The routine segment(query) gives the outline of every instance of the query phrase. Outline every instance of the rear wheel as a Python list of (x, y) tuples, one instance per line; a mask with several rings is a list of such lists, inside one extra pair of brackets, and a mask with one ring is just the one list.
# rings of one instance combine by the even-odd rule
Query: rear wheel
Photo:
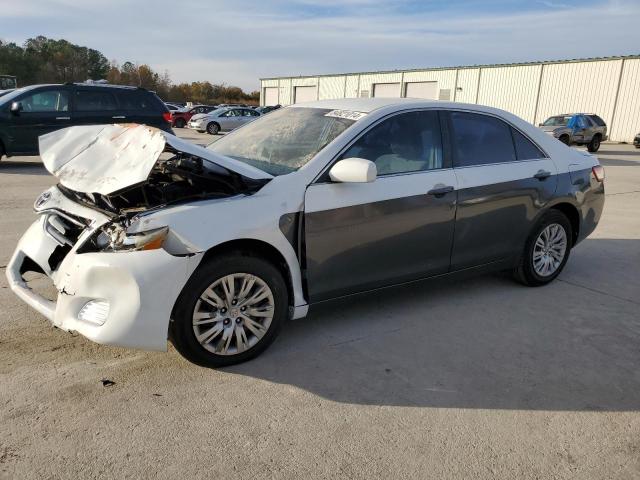
[(189, 361), (205, 367), (220, 367), (240, 363), (253, 358), (265, 350), (276, 337), (288, 314), (288, 293), (285, 282), (279, 270), (266, 260), (237, 253), (213, 259), (199, 268), (188, 282), (178, 300), (170, 328), (169, 336), (176, 349)]
[(569, 257), (571, 247), (572, 231), (570, 222), (564, 214), (556, 210), (550, 210), (536, 224), (526, 241), (524, 251), (519, 263), (514, 272), (517, 280), (528, 286), (540, 286), (548, 284), (558, 276), (564, 267)]
[(206, 128), (207, 133), (214, 135), (218, 134), (220, 130), (220, 126), (216, 123), (214, 122), (212, 122), (208, 124)]
[(598, 151), (600, 147), (601, 143), (601, 136), (599, 135), (594, 135), (594, 136), (591, 141), (587, 146), (588, 151), (593, 153)]
[(175, 127), (178, 128), (184, 128), (186, 124), (185, 120), (181, 118), (178, 118), (175, 122)]

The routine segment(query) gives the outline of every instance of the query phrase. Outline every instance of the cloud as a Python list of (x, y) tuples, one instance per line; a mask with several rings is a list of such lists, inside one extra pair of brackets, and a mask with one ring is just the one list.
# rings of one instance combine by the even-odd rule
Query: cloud
[[(145, 62), (159, 70), (167, 69), (175, 81), (207, 80), (238, 85), (250, 91), (259, 87), (258, 78), (272, 76), (490, 63), (499, 63), (639, 53), (640, 31), (636, 26), (640, 5), (632, 1), (565, 2), (567, 7), (552, 0), (553, 8), (533, 2), (499, 0), (454, 2), (436, 1), (390, 1), (382, 3), (371, 0), (308, 0), (253, 2), (246, 0), (206, 2), (187, 0), (177, 3), (164, 0), (132, 3), (123, 1), (69, 0), (16, 2), (12, 0), (0, 0), (0, 21), (3, 25), (1, 37), (21, 43), (29, 37), (41, 34), (56, 38), (62, 38), (98, 49), (111, 59)], [(585, 36), (594, 41), (585, 43)]]

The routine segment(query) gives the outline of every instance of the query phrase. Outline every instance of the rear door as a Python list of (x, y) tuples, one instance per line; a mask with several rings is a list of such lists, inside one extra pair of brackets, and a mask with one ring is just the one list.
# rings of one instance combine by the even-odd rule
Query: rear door
[(126, 122), (136, 123), (161, 128), (164, 122), (160, 108), (159, 102), (148, 92), (141, 90), (118, 89), (115, 93), (117, 97), (120, 111)]
[(38, 137), (45, 134), (71, 125), (72, 115), (70, 104), (70, 92), (67, 86), (49, 87), (29, 92), (14, 101), (21, 103), (21, 112), (12, 113), (8, 129), (8, 141), (7, 149), (9, 153), (38, 154)]
[(333, 183), (326, 172), (319, 180), (308, 187), (305, 197), (304, 230), (306, 272), (309, 295), (312, 302), (443, 273), (449, 270), (456, 204), (455, 175), (444, 154), (438, 112), (432, 110), (400, 113), (379, 122), (356, 140), (338, 159), (363, 158), (375, 162), (378, 172), (378, 178), (373, 183)]
[(101, 124), (124, 123), (129, 121), (123, 111), (119, 110), (118, 104), (114, 93), (112, 89), (76, 86), (74, 97), (75, 120), (73, 124), (80, 125), (90, 125)]
[(484, 114), (451, 110), (448, 124), (450, 129), (454, 168), (459, 190), (454, 242), (451, 261), (452, 271), (490, 263), (513, 257), (521, 252), (526, 238), (538, 213), (554, 195), (557, 183), (557, 170), (555, 164), (524, 134), (497, 117)]

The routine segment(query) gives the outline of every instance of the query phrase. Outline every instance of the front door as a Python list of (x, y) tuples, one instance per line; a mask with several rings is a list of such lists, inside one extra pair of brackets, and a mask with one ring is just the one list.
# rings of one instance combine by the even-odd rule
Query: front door
[(352, 157), (369, 159), (377, 165), (378, 177), (373, 183), (333, 183), (326, 173), (315, 183), (308, 187), (305, 198), (304, 224), (306, 256), (306, 277), (310, 301), (314, 302), (443, 273), (449, 271), (456, 205), (456, 186), (454, 173), (444, 158), (438, 112), (429, 110), (400, 113), (378, 123), (358, 139), (338, 160)]
[(20, 112), (11, 113), (11, 120), (9, 128), (9, 141), (7, 147), (8, 152), (15, 154), (38, 154), (38, 137), (55, 130), (69, 126), (71, 122), (71, 115), (68, 89), (63, 88), (48, 88), (29, 93), (16, 100), (20, 105)]

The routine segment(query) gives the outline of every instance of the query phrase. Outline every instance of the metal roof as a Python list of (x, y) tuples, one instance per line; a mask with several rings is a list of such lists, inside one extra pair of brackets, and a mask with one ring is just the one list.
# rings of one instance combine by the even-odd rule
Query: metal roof
[(489, 68), (527, 66), (553, 64), (572, 63), (621, 60), (630, 59), (640, 59), (640, 54), (636, 55), (599, 57), (557, 60), (537, 61), (515, 63), (493, 64), (483, 64), (460, 66), (436, 67), (374, 71), (353, 72), (311, 75), (295, 75), (267, 77), (260, 78), (260, 81), (299, 78), (313, 78), (352, 75), (361, 75), (384, 74), (402, 73), (432, 71), (436, 71), (466, 69)]

